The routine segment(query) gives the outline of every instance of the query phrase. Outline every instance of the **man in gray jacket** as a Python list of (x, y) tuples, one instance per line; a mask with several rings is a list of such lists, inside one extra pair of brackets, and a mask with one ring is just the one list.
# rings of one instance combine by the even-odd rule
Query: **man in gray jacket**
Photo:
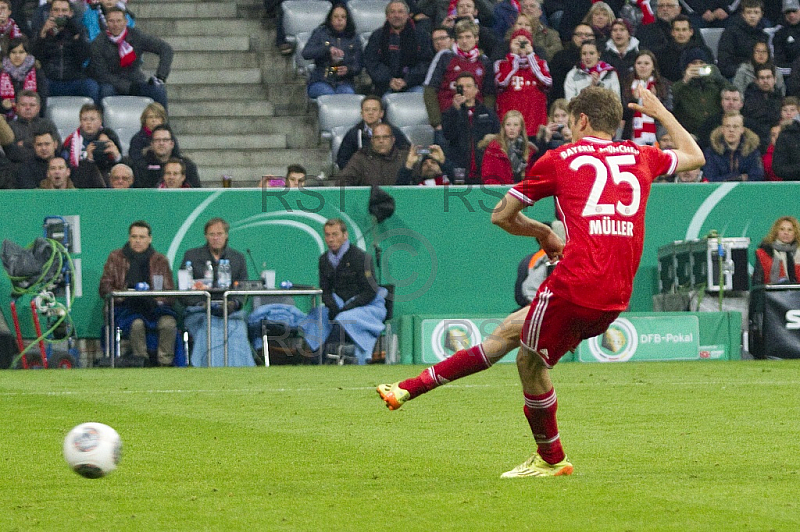
[[(167, 108), (167, 97), (164, 84), (170, 72), (173, 55), (172, 47), (161, 39), (147, 35), (135, 28), (128, 28), (124, 10), (113, 7), (107, 10), (106, 19), (108, 30), (105, 35), (101, 35), (92, 42), (90, 52), (90, 71), (93, 77), (100, 85), (100, 98), (116, 95), (144, 96), (149, 97)], [(141, 69), (143, 52), (153, 53), (159, 56), (159, 64), (155, 75), (148, 80)]]

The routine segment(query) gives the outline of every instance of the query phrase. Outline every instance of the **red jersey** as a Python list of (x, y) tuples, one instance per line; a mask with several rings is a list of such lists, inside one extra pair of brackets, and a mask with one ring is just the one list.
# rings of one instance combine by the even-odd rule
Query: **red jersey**
[(648, 146), (639, 146), (630, 141), (614, 142), (586, 136), (580, 141), (547, 151), (534, 165), (525, 179), (509, 191), (521, 201), (529, 205), (543, 197), (554, 196), (557, 208), (565, 225), (567, 236), (563, 257), (547, 282), (552, 292), (578, 305), (599, 310), (622, 311), (627, 307), (632, 291), (633, 280), (641, 258), (645, 229), (645, 210), (653, 179), (659, 175), (674, 173), (677, 165), (676, 153)]
[(494, 65), (495, 73), (495, 79), (498, 89), (497, 101), (498, 116), (502, 119), (508, 110), (519, 110), (523, 115), (528, 136), (536, 136), (540, 125), (547, 125), (547, 97), (546, 92), (552, 85), (552, 78), (549, 72), (547, 63), (533, 53), (523, 57), (509, 53), (504, 60), (496, 61)]

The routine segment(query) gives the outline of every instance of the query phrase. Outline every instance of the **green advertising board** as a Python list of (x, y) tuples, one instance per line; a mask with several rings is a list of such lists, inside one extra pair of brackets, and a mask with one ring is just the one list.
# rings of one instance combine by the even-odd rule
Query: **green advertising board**
[(670, 316), (652, 317), (621, 316), (611, 324), (605, 333), (584, 341), (580, 344), (577, 352), (579, 362), (613, 362), (659, 360), (696, 360), (700, 359), (699, 338), (699, 319), (695, 316)]

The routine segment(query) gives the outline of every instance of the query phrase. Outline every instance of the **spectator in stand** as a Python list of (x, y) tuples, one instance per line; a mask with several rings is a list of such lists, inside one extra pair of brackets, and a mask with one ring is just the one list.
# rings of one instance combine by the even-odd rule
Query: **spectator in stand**
[[(351, 157), (359, 150), (370, 143), (374, 127), (378, 124), (383, 123), (384, 112), (383, 103), (380, 97), (370, 94), (361, 101), (361, 114), (362, 120), (347, 132), (343, 138), (336, 159), (337, 166), (341, 169), (345, 168)], [(405, 149), (409, 147), (409, 143), (402, 131), (387, 122), (395, 139), (395, 146), (399, 149)]]
[[(568, 8), (565, 10), (560, 23), (559, 32), (562, 36), (570, 35), (578, 24), (585, 23), (592, 27), (592, 20), (586, 21), (586, 17), (597, 2), (596, 0), (573, 0), (567, 4)], [(625, 4), (625, 0), (608, 0), (605, 4), (610, 7), (611, 11), (610, 17), (606, 23), (610, 23), (617, 16), (613, 13), (618, 13)], [(607, 17), (609, 12), (606, 12)]]
[(55, 155), (58, 144), (51, 131), (45, 129), (33, 131), (34, 157), (21, 163), (17, 169), (15, 182), (17, 189), (32, 189), (37, 188), (40, 182), (46, 178), (48, 163)]
[(442, 26), (438, 26), (432, 31), (431, 36), (434, 54), (437, 54), (444, 50), (448, 50), (452, 48), (454, 41), (450, 33), (450, 30)]
[(398, 172), (396, 185), (439, 186), (451, 183), (445, 172), (446, 159), (443, 151), (440, 146), (434, 144), (427, 147), (413, 146), (409, 149), (405, 164)]
[[(141, 129), (130, 139), (128, 155), (134, 164), (138, 164), (145, 156), (146, 151), (151, 148), (152, 131), (159, 125), (164, 125), (168, 123), (168, 117), (166, 111), (162, 105), (156, 102), (147, 105), (140, 116)], [(178, 148), (177, 141), (176, 148)]]
[(522, 28), (514, 31), (510, 43), (510, 52), (504, 60), (495, 62), (495, 79), (498, 89), (497, 108), (500, 115), (505, 116), (507, 112), (513, 109), (522, 112), (527, 126), (526, 136), (535, 136), (540, 125), (547, 124), (547, 92), (553, 84), (545, 60), (535, 55), (530, 33)]
[(651, 51), (659, 58), (672, 39), (672, 28), (671, 23), (681, 12), (681, 5), (678, 0), (657, 0), (656, 13), (656, 20), (651, 24), (642, 25), (636, 30), (636, 35), (640, 42), (640, 49), (647, 49)]
[(783, 75), (791, 73), (792, 64), (800, 57), (800, 0), (783, 0), (783, 9), (785, 24), (781, 26), (773, 36), (772, 44), (774, 49), (774, 58), (777, 67), (781, 69)]
[(612, 8), (605, 2), (600, 1), (594, 3), (584, 17), (582, 22), (592, 27), (594, 34), (594, 39), (598, 44), (598, 49), (605, 49), (605, 43), (610, 37), (612, 24), (616, 17)]
[(478, 27), (470, 21), (460, 21), (455, 25), (456, 44), (451, 51), (446, 51), (438, 54), (429, 71), (424, 83), (425, 88), (424, 95), (426, 107), (431, 125), (437, 129), (441, 129), (442, 115), (452, 104), (456, 91), (456, 79), (462, 72), (468, 72), (472, 74), (478, 86), (477, 99), (490, 108), (494, 108), (495, 102), (495, 88), (492, 63), (478, 48)]
[(703, 173), (701, 167), (693, 170), (686, 170), (676, 173), (675, 183), (690, 183), (707, 182), (708, 180), (704, 178)]
[(80, 125), (77, 130), (65, 138), (62, 155), (68, 162), (74, 173), (82, 165), (88, 173), (88, 167), (97, 168), (105, 180), (113, 165), (122, 161), (121, 146), (118, 136), (113, 130), (104, 128), (102, 111), (95, 104), (84, 104), (79, 111)]
[(479, 143), (479, 147), (485, 149), (482, 162), (481, 173), (482, 183), (488, 185), (510, 185), (521, 181), (532, 167), (535, 160), (536, 146), (529, 142), (526, 133), (524, 116), (518, 111), (511, 110), (504, 115), (499, 134), (487, 136)]
[(57, 128), (50, 119), (40, 117), (41, 103), (39, 94), (33, 91), (23, 90), (18, 93), (16, 109), (18, 114), (9, 124), (15, 138), (15, 142), (2, 148), (10, 160), (16, 163), (20, 163), (34, 158), (34, 131), (40, 131), (47, 130), (51, 133), (57, 144), (62, 143)]
[(797, 284), (800, 280), (800, 224), (794, 216), (782, 216), (775, 221), (766, 237), (762, 241), (756, 251), (756, 259), (753, 276), (753, 285), (772, 284)]
[(201, 184), (196, 164), (187, 157), (181, 155), (172, 131), (169, 125), (163, 124), (153, 128), (150, 149), (145, 152), (145, 156), (138, 164), (134, 165), (135, 187), (140, 188), (156, 188), (162, 179), (164, 165), (172, 158), (176, 158), (182, 160), (185, 166), (186, 181), (193, 188), (200, 188)]
[(76, 188), (70, 177), (70, 170), (65, 160), (61, 157), (53, 157), (48, 162), (46, 178), (40, 182), (38, 188), (56, 190), (72, 189)]
[[(659, 128), (657, 131), (657, 146), (663, 151), (676, 148), (675, 144), (668, 132), (663, 128)], [(677, 174), (662, 174), (664, 175), (657, 176), (654, 182), (659, 183), (671, 183), (676, 182)]]
[(89, 44), (85, 37), (82, 26), (75, 16), (69, 0), (53, 0), (48, 17), (41, 29), (36, 35), (33, 45), (34, 55), (40, 60), (48, 85), (50, 96), (85, 96), (93, 99), (96, 105), (100, 105), (98, 83), (86, 75), (84, 65), (89, 58)]
[(11, 0), (0, 0), (0, 49), (4, 54), (7, 50), (7, 43), (12, 39), (23, 36), (23, 33), (15, 21), (11, 16), (13, 8), (12, 5)]
[(681, 67), (684, 73), (683, 78), (672, 86), (674, 108), (673, 113), (680, 123), (691, 133), (696, 135), (704, 121), (721, 111), (720, 96), (721, 91), (726, 82), (713, 62), (713, 57), (703, 48), (690, 48), (684, 51), (681, 60)]
[(708, 57), (713, 57), (712, 51), (707, 47), (700, 34), (693, 29), (687, 16), (680, 14), (671, 21), (671, 33), (666, 45), (658, 55), (660, 59), (659, 63), (662, 67), (662, 74), (671, 82), (678, 82), (683, 76), (684, 72), (681, 66), (681, 57), (686, 50), (692, 48), (701, 48), (706, 51)]
[[(534, 48), (545, 60), (549, 62), (555, 54), (563, 49), (563, 46), (558, 32), (542, 23), (542, 10), (540, 0), (521, 0), (519, 4), (520, 10), (518, 15), (525, 15), (530, 22), (531, 27), (527, 29), (531, 32)], [(515, 18), (511, 18), (507, 23), (502, 26), (506, 28), (502, 34), (502, 39), (508, 41), (508, 29), (513, 28), (512, 32), (519, 28), (516, 24), (520, 17), (515, 14)], [(499, 3), (498, 7), (504, 5), (504, 3)], [(502, 51), (507, 53), (507, 48)], [(499, 29), (496, 23), (496, 31)], [(497, 53), (492, 57), (498, 57)]]
[(457, 76), (455, 82), (457, 91), (452, 100), (451, 107), (442, 114), (442, 133), (448, 144), (445, 150), (447, 158), (455, 168), (463, 168), (465, 172), (465, 184), (476, 184), (481, 182), (481, 168), (483, 151), (479, 146), (480, 141), (489, 134), (497, 133), (500, 128), (499, 121), (493, 110), (477, 100), (478, 92), (478, 86), (475, 76), (470, 72), (463, 72)]
[(3, 153), (8, 147), (15, 146), (15, 139), (14, 134), (8, 124), (4, 120), (0, 120), (0, 146), (3, 146), (0, 150), (0, 189), (14, 189), (16, 178), (16, 165)]
[[(422, 13), (433, 21), (433, 26), (442, 25), (448, 17), (455, 17), (457, 12), (457, 0), (416, 0), (416, 11)], [(488, 27), (492, 27), (493, 23), (493, 0), (476, 0), (475, 5), (477, 9), (478, 13), (477, 17)]]
[(162, 179), (157, 188), (162, 189), (172, 189), (191, 188), (191, 186), (186, 180), (186, 164), (180, 159), (172, 157), (163, 166), (163, 172)]
[(780, 122), (783, 97), (775, 87), (774, 65), (769, 64), (756, 66), (756, 81), (748, 86), (745, 97), (742, 113), (745, 119), (745, 126), (757, 134), (760, 140), (759, 149), (763, 154), (770, 142), (770, 129)]
[(632, 102), (641, 103), (637, 95), (638, 89), (642, 87), (653, 92), (669, 111), (673, 108), (671, 90), (669, 82), (662, 78), (658, 70), (658, 64), (654, 54), (648, 50), (642, 50), (635, 56), (634, 69), (625, 79), (622, 85), (623, 119), (625, 123), (623, 130), (623, 138), (628, 139), (639, 145), (655, 145), (656, 139), (657, 123), (651, 116), (629, 109), (627, 104)]
[(717, 64), (723, 76), (732, 79), (740, 65), (750, 60), (752, 56), (755, 43), (767, 40), (764, 32), (765, 24), (763, 20), (763, 0), (741, 0), (739, 15), (735, 16), (727, 26), (720, 38), (717, 59)]
[(633, 69), (635, 59), (639, 50), (639, 42), (637, 38), (632, 36), (632, 26), (626, 19), (618, 18), (612, 22), (610, 37), (606, 43), (605, 49), (600, 56), (602, 60), (614, 67), (620, 79), (626, 77)]
[(553, 85), (549, 95), (549, 100), (551, 105), (555, 100), (564, 98), (564, 82), (568, 74), (573, 67), (580, 62), (580, 48), (583, 42), (593, 39), (594, 34), (590, 26), (584, 24), (580, 24), (574, 28), (570, 42), (559, 52), (555, 54), (552, 61), (548, 62), (549, 67), (553, 81)]
[[(520, 29), (523, 29), (527, 31), (533, 36), (533, 32), (534, 22), (532, 18), (523, 13), (519, 13), (512, 25), (506, 32), (502, 42), (502, 45), (495, 48), (495, 55), (489, 58), (494, 62), (504, 59), (510, 51), (510, 41), (513, 33)], [(539, 54), (544, 55), (544, 50), (540, 48), (536, 50), (536, 45), (534, 42), (534, 50)]]
[[(173, 55), (172, 47), (163, 40), (146, 34), (135, 28), (126, 27), (125, 12), (117, 6), (107, 9), (105, 14), (108, 31), (92, 42), (90, 49), (90, 71), (93, 77), (100, 85), (100, 97), (119, 95), (145, 96), (153, 99), (168, 109), (167, 97), (165, 83), (170, 72)], [(160, 56), (155, 76), (147, 79), (141, 69), (142, 56), (146, 51)]]
[(89, 8), (84, 11), (82, 20), (83, 25), (86, 29), (89, 42), (93, 42), (98, 35), (109, 31), (107, 20), (110, 8), (117, 8), (123, 11), (127, 26), (130, 28), (135, 28), (135, 20), (131, 13), (127, 10), (126, 3), (120, 0), (96, 0), (92, 2), (87, 2)]
[(772, 162), (772, 169), (776, 177), (784, 181), (800, 181), (800, 116), (796, 116), (790, 123), (783, 126), (779, 135), (775, 143)]
[(397, 149), (395, 144), (396, 140), (390, 125), (381, 122), (373, 128), (373, 133), (369, 145), (361, 149), (353, 155), (338, 177), (340, 184), (346, 186), (394, 185), (399, 171), (407, 157), (407, 149)]
[(787, 96), (782, 100), (781, 113), (781, 118), (780, 125), (788, 125), (800, 112), (800, 99), (792, 96)]
[(287, 167), (287, 171), (285, 179), (285, 188), (301, 188), (305, 185), (307, 172), (303, 166), (298, 164), (292, 164)]
[(355, 93), (354, 80), (362, 68), (360, 37), (355, 33), (355, 25), (349, 12), (344, 4), (337, 3), (330, 9), (324, 23), (314, 30), (302, 52), (304, 59), (314, 60), (315, 67), (309, 76), (307, 92), (310, 99), (315, 99), (322, 95)]
[(375, 93), (379, 95), (395, 92), (420, 92), (432, 55), (432, 50), (428, 35), (416, 29), (414, 22), (409, 17), (409, 7), (403, 0), (389, 2), (385, 8), (386, 20), (383, 26), (372, 33), (367, 45), (364, 58), (365, 66), (374, 86)]
[(698, 142), (701, 148), (705, 148), (709, 146), (711, 132), (722, 124), (722, 118), (724, 114), (735, 111), (740, 113), (744, 104), (744, 96), (735, 86), (728, 84), (721, 91), (720, 97), (721, 107), (719, 112), (709, 117), (702, 123), (697, 132)]
[(554, 149), (566, 143), (571, 142), (571, 132), (568, 122), (569, 115), (567, 107), (568, 103), (567, 100), (562, 98), (555, 101), (550, 105), (549, 120), (545, 126), (539, 126), (535, 142), (537, 149), (537, 155), (541, 156), (546, 151), (550, 149)]
[(601, 86), (611, 90), (620, 97), (620, 83), (616, 72), (612, 66), (601, 60), (597, 43), (591, 40), (583, 43), (580, 48), (581, 60), (568, 74), (564, 83), (564, 89), (565, 99), (570, 100), (576, 96), (585, 88), (591, 86)]
[(496, 38), (494, 32), (489, 27), (482, 25), (477, 17), (478, 12), (475, 6), (475, 0), (457, 0), (456, 5), (456, 13), (452, 16), (448, 15), (442, 22), (442, 26), (452, 30), (457, 22), (463, 20), (467, 20), (477, 24), (479, 31), (479, 46), (483, 53), (488, 57), (493, 57), (495, 53), (495, 49), (502, 46), (500, 39)]
[(110, 188), (115, 189), (128, 189), (132, 187), (134, 182), (134, 174), (131, 167), (123, 163), (119, 163), (112, 168), (109, 176)]
[[(755, 72), (758, 67), (766, 65), (774, 65), (770, 55), (769, 46), (766, 40), (756, 42), (752, 51), (751, 59), (741, 64), (737, 70), (732, 83), (743, 93), (747, 93), (748, 86), (757, 81)], [(783, 97), (786, 93), (786, 88), (783, 76), (779, 69), (775, 69), (775, 88)]]
[(8, 45), (8, 55), (2, 59), (2, 71), (0, 75), (0, 104), (6, 120), (12, 120), (16, 115), (16, 95), (25, 89), (38, 93), (42, 102), (46, 102), (48, 92), (46, 79), (41, 69), (37, 67), (37, 62), (34, 56), (29, 53), (28, 39), (24, 36), (11, 39)]
[(761, 155), (758, 149), (759, 141), (758, 137), (755, 133), (744, 127), (744, 121), (741, 114), (733, 112), (726, 114), (723, 118), (721, 126), (712, 132), (710, 139), (710, 146), (704, 150), (706, 162), (703, 168), (704, 176), (711, 182), (738, 181), (763, 181), (764, 173)]
[(762, 161), (765, 177), (765, 181), (783, 181), (776, 176), (772, 167), (772, 161), (774, 153), (775, 144), (780, 133), (782, 126), (780, 125), (775, 125), (770, 130), (770, 143), (762, 157)]

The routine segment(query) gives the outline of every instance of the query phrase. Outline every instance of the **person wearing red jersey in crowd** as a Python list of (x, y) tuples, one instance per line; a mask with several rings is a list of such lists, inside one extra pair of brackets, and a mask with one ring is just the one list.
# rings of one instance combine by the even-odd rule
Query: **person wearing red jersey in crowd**
[(455, 25), (456, 43), (450, 51), (440, 52), (434, 59), (424, 82), (424, 99), (430, 123), (435, 129), (441, 129), (442, 115), (451, 106), (456, 93), (456, 79), (461, 73), (468, 72), (474, 76), (478, 89), (477, 99), (493, 110), (495, 103), (495, 88), (491, 61), (478, 49), (478, 27), (472, 21), (462, 20)]
[(525, 176), (535, 160), (536, 147), (528, 141), (525, 131), (525, 120), (519, 111), (511, 110), (504, 115), (499, 134), (495, 136), (487, 136), (478, 146), (485, 148), (482, 162), (481, 175), (483, 184), (504, 185), (517, 183)]
[(781, 125), (779, 124), (774, 126), (770, 130), (770, 142), (765, 152), (762, 156), (762, 163), (764, 170), (764, 181), (783, 181), (775, 175), (772, 166), (772, 161), (776, 142), (781, 130)]
[(775, 221), (767, 235), (760, 244), (756, 251), (756, 261), (753, 276), (753, 285), (786, 283), (791, 284), (797, 284), (800, 277), (800, 225), (795, 217), (789, 216), (782, 216)]
[[(542, 477), (570, 475), (574, 468), (563, 451), (556, 419), (557, 397), (548, 371), (568, 352), (576, 349), (582, 340), (601, 334), (629, 304), (634, 276), (640, 262), (644, 240), (646, 207), (653, 179), (658, 175), (700, 167), (704, 161), (702, 152), (688, 132), (650, 91), (640, 90), (641, 104), (629, 104), (662, 123), (675, 141), (676, 149), (664, 151), (651, 146), (638, 146), (629, 141), (612, 142), (623, 109), (616, 93), (602, 87), (589, 87), (569, 103), (569, 121), (574, 143), (549, 151), (536, 162), (524, 181), (514, 186), (500, 201), (492, 213), (491, 221), (510, 234), (536, 238), (551, 260), (561, 259), (550, 276), (541, 284), (532, 304), (512, 314), (480, 344), (456, 352), (453, 356), (423, 371), (418, 377), (377, 387), (377, 392), (391, 410), (437, 387), (488, 368), (518, 346), (517, 364), (524, 396), (524, 412), (538, 448), (524, 463), (503, 474), (502, 478)], [(566, 244), (546, 225), (525, 216), (521, 210), (548, 196), (554, 196), (566, 229)]]
[(547, 92), (552, 85), (552, 80), (546, 62), (535, 54), (532, 46), (531, 33), (524, 29), (519, 29), (514, 32), (510, 41), (510, 53), (502, 60), (495, 63), (495, 80), (498, 88), (497, 103), (498, 115), (503, 116), (510, 110), (520, 111), (524, 117), (527, 128), (526, 135), (535, 137), (539, 126), (547, 123)]

